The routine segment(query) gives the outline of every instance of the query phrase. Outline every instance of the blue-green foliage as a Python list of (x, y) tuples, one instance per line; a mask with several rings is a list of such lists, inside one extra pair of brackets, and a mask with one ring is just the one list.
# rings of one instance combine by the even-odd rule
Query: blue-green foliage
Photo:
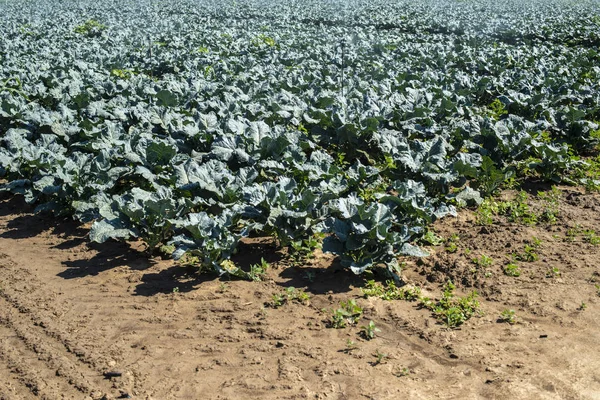
[(240, 238), (252, 233), (274, 235), (284, 247), (322, 232), (327, 234), (323, 249), (338, 254), (343, 264), (357, 273), (381, 264), (398, 277), (398, 256), (426, 254), (411, 244), (434, 219), (455, 214), (455, 206), (480, 202), (482, 196), (493, 192), (524, 163), (544, 179), (559, 180), (572, 163), (570, 151), (587, 151), (596, 141), (590, 134), (600, 119), (598, 1), (453, 1), (316, 0), (176, 1), (125, 0), (85, 2), (42, 0), (0, 3), (0, 174), (7, 180), (2, 189), (23, 195), (42, 209), (94, 222), (89, 238), (100, 243), (110, 238), (142, 237), (151, 249), (163, 244), (175, 245), (175, 258), (188, 253), (222, 273)]

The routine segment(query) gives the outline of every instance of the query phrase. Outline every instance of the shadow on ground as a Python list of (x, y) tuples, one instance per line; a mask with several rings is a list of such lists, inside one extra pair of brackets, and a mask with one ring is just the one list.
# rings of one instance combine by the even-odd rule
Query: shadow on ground
[(185, 266), (175, 265), (157, 272), (150, 273), (146, 273), (141, 277), (141, 282), (135, 289), (134, 294), (140, 296), (153, 296), (159, 294), (163, 294), (177, 292), (183, 293), (192, 291), (198, 288), (202, 283), (215, 280), (220, 278), (216, 274), (208, 273), (199, 273), (198, 268), (193, 266)]
[(91, 258), (62, 262), (68, 268), (57, 275), (63, 278), (68, 279), (82, 278), (83, 277), (97, 275), (102, 272), (119, 267), (126, 267), (132, 270), (145, 270), (155, 265), (156, 261), (147, 257), (143, 252), (133, 249), (127, 244), (114, 241), (110, 241), (102, 244), (91, 243), (87, 245), (98, 252)]

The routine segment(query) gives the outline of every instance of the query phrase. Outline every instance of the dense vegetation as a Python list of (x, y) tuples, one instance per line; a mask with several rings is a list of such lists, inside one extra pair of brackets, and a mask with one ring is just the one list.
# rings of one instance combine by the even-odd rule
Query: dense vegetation
[(271, 235), (297, 253), (311, 252), (324, 237), (323, 248), (340, 256), (341, 263), (356, 273), (381, 265), (397, 277), (400, 255), (424, 255), (415, 243), (434, 219), (455, 214), (458, 207), (479, 202), (509, 180), (526, 175), (553, 181), (579, 179), (590, 188), (600, 184), (582, 171), (580, 158), (596, 145), (600, 115), (600, 13), (597, 1), (358, 1), (177, 1), (128, 0), (83, 2), (45, 0), (25, 3), (8, 0), (1, 4), (0, 41), (0, 174), (5, 178), (4, 190), (21, 194), (41, 210), (93, 222), (89, 238), (100, 243), (110, 238), (141, 237), (151, 250), (161, 249), (222, 273), (243, 274), (229, 259), (241, 238), (250, 235)]

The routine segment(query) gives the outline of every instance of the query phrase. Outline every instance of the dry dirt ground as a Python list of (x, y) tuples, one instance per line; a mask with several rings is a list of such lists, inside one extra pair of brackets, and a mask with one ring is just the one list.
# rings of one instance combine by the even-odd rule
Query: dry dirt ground
[[(458, 233), (457, 252), (450, 253), (441, 245), (429, 248), (433, 255), (421, 261), (407, 259), (404, 280), (422, 288), (423, 294), (438, 299), (444, 282), (451, 278), (462, 295), (478, 289), (481, 312), (456, 329), (446, 327), (415, 302), (363, 297), (360, 289), (365, 280), (341, 269), (330, 257), (322, 255), (302, 266), (287, 266), (269, 239), (255, 239), (242, 246), (237, 262), (250, 264), (264, 257), (272, 264), (263, 282), (221, 280), (159, 258), (144, 256), (140, 243), (91, 245), (86, 240), (87, 229), (71, 222), (33, 214), (20, 198), (2, 197), (0, 204), (0, 399), (335, 399), (600, 399), (600, 269), (600, 247), (589, 243), (581, 232), (592, 229), (600, 231), (600, 196), (563, 186), (557, 224), (528, 226), (496, 216), (494, 225), (483, 227), (475, 224), (475, 214), (468, 210), (436, 224), (435, 231), (444, 238)], [(332, 311), (351, 298), (365, 310), (359, 324), (341, 330), (327, 327)], [(510, 255), (520, 253), (534, 236), (540, 240), (537, 262), (518, 262), (522, 274), (517, 278), (502, 273)], [(276, 309), (268, 306), (273, 296), (292, 286), (303, 290), (311, 296), (309, 305), (292, 302)], [(360, 326), (372, 320), (380, 330), (372, 341), (359, 337)], [(514, 309), (518, 323), (504, 323), (498, 318), (505, 309)], [(484, 255), (492, 258), (492, 266), (481, 267), (471, 261)], [(536, 208), (535, 189), (531, 189), (531, 205)], [(355, 343), (349, 350), (348, 339)]]

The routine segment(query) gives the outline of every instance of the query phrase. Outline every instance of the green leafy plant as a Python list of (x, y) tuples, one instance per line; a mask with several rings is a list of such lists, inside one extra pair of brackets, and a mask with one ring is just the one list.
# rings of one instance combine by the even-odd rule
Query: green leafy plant
[(261, 281), (265, 278), (269, 265), (264, 258), (261, 258), (261, 260), (260, 264), (252, 264), (250, 267), (250, 271), (248, 272), (248, 276), (250, 280), (257, 281)]
[(127, 69), (112, 69), (111, 71), (111, 75), (121, 79), (127, 80), (134, 76), (136, 74), (132, 71)]
[(482, 257), (477, 258), (473, 258), (472, 261), (475, 265), (483, 269), (491, 267), (493, 263), (493, 259), (491, 257), (484, 255), (480, 256)]
[(420, 242), (427, 245), (437, 246), (443, 243), (444, 243), (444, 239), (439, 236), (435, 234), (435, 232), (431, 230), (427, 230), (425, 234), (421, 237)]
[(526, 262), (534, 262), (540, 259), (537, 251), (541, 245), (541, 241), (537, 238), (533, 237), (529, 243), (525, 244), (524, 249), (522, 253), (513, 253), (513, 258), (516, 260)]
[(538, 192), (538, 197), (542, 202), (543, 206), (543, 210), (541, 214), (540, 219), (550, 224), (554, 224), (558, 221), (558, 217), (560, 214), (559, 207), (559, 203), (561, 196), (561, 192), (556, 186), (552, 186), (552, 188), (550, 191), (542, 192)]
[(446, 245), (445, 250), (450, 253), (454, 253), (457, 252), (458, 248), (458, 244), (460, 241), (460, 237), (457, 233), (453, 233), (450, 237), (446, 239)]
[(344, 353), (349, 354), (353, 352), (353, 351), (357, 349), (357, 346), (355, 342), (350, 339), (347, 339), (345, 349), (342, 350)]
[(509, 324), (513, 325), (517, 323), (517, 317), (515, 311), (511, 309), (506, 309), (501, 312), (499, 320), (501, 322), (509, 323)]
[(355, 325), (361, 317), (363, 309), (357, 304), (355, 300), (351, 299), (347, 301), (340, 303), (340, 307), (334, 311), (330, 322), (330, 326), (337, 329), (345, 328), (348, 324)]
[(107, 29), (107, 26), (94, 19), (91, 19), (86, 21), (82, 24), (75, 27), (74, 32), (80, 34), (91, 37), (94, 36), (98, 36)]
[(438, 319), (450, 327), (457, 327), (461, 325), (479, 312), (480, 305), (477, 299), (477, 293), (475, 290), (465, 297), (459, 297), (454, 295), (455, 285), (449, 281), (444, 287), (441, 299), (436, 303), (426, 298), (421, 298), (421, 304), (425, 307), (431, 310)]
[(599, 245), (600, 243), (600, 236), (596, 234), (594, 230), (584, 230), (582, 233), (585, 241), (595, 246)]
[(384, 362), (387, 358), (389, 356), (385, 353), (380, 352), (379, 349), (377, 349), (374, 355), (376, 358), (376, 359), (372, 364), (372, 366), (375, 366), (384, 363)]
[(415, 301), (419, 299), (421, 294), (421, 289), (418, 287), (404, 287), (400, 288), (396, 286), (395, 282), (391, 280), (386, 281), (386, 285), (385, 286), (372, 280), (367, 280), (365, 285), (361, 290), (363, 294), (366, 298), (371, 297), (378, 297), (384, 300), (402, 300)]
[(308, 304), (310, 300), (310, 296), (305, 292), (294, 287), (287, 287), (283, 293), (279, 293), (273, 294), (272, 299), (272, 303), (268, 304), (274, 308), (278, 308), (284, 305), (293, 301), (298, 302), (302, 304)]
[(380, 331), (380, 329), (376, 327), (375, 323), (372, 321), (370, 321), (369, 324), (361, 326), (361, 332), (360, 332), (362, 337), (367, 340), (371, 340), (375, 338), (375, 334)]
[(290, 244), (291, 250), (292, 248), (291, 256), (295, 263), (299, 263), (303, 262), (314, 257), (314, 251), (321, 248), (323, 240), (326, 235), (319, 233), (315, 233), (308, 237), (304, 239), (291, 241)]
[(527, 225), (535, 225), (538, 221), (538, 217), (530, 208), (528, 204), (528, 194), (524, 191), (519, 191), (514, 201), (505, 203), (504, 213), (508, 216), (509, 221), (514, 222), (518, 222)]
[(504, 115), (508, 114), (508, 111), (506, 109), (504, 104), (498, 99), (493, 99), (495, 100), (491, 103), (490, 103), (488, 107), (490, 111), (489, 110), (489, 115), (496, 120), (498, 120)]
[(508, 263), (504, 268), (503, 270), (506, 275), (514, 277), (517, 277), (521, 275), (521, 271), (518, 265), (513, 263)]
[(410, 375), (411, 373), (410, 369), (406, 367), (403, 367), (394, 373), (394, 376), (399, 377), (404, 377)]

